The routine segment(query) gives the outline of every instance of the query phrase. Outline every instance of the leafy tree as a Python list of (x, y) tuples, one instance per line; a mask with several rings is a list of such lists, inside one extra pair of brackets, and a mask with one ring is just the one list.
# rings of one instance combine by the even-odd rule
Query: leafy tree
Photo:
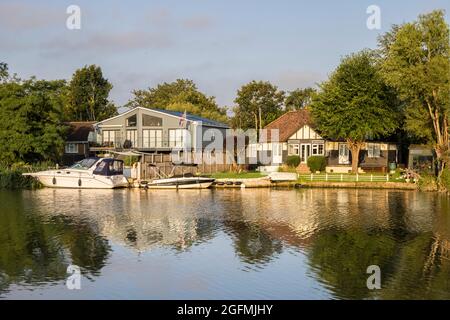
[(209, 118), (213, 120), (227, 122), (226, 108), (220, 108), (215, 101), (215, 97), (207, 97), (204, 93), (200, 92), (195, 84), (192, 80), (184, 79), (179, 79), (170, 83), (165, 82), (147, 90), (137, 90), (133, 91), (134, 97), (128, 102), (127, 106), (132, 108), (140, 106), (141, 107), (178, 111), (182, 112), (186, 111), (193, 114)]
[(449, 128), (450, 106), (450, 58), (449, 27), (445, 20), (443, 11), (438, 10), (424, 15), (420, 15), (417, 21), (393, 27), (391, 31), (382, 36), (379, 41), (381, 56), (383, 60), (381, 68), (385, 81), (399, 92), (400, 98), (406, 103), (406, 128), (408, 132), (434, 146), (440, 169), (439, 178), (445, 167), (449, 165)]
[(350, 55), (344, 58), (341, 63), (328, 80), (320, 85), (321, 91), (314, 97), (311, 109), (313, 118), (320, 132), (328, 138), (346, 140), (352, 155), (352, 172), (357, 174), (359, 156), (362, 145), (369, 138), (379, 138), (395, 131), (398, 125), (399, 113), (398, 104), (392, 90), (385, 85), (380, 75), (373, 52), (366, 50)]
[(115, 115), (117, 115), (117, 109), (112, 102), (108, 100), (109, 93), (112, 88), (112, 84), (108, 80), (104, 78), (100, 67), (93, 65), (89, 66), (86, 66), (80, 69), (76, 70), (68, 86), (67, 101), (65, 112), (66, 119), (72, 121), (100, 121)]
[(6, 63), (0, 62), (0, 83), (4, 81), (8, 78), (9, 74), (8, 69), (8, 65)]
[(313, 93), (315, 93), (315, 89), (308, 87), (310, 88), (301, 89), (297, 89), (293, 91), (289, 92), (285, 100), (285, 103), (286, 111), (298, 110), (303, 109), (310, 105)]
[(62, 153), (64, 146), (65, 126), (62, 125), (63, 91), (65, 87), (65, 80), (49, 81), (32, 79), (21, 82), (11, 82), (0, 84), (0, 119), (6, 119), (0, 122), (0, 162), (10, 166), (13, 162), (23, 161), (28, 163), (47, 160), (57, 160)]
[(250, 128), (261, 129), (266, 125), (277, 118), (282, 112), (282, 108), (285, 97), (285, 93), (272, 84), (268, 82), (258, 81), (253, 81), (239, 88), (235, 101), (236, 105), (234, 109), (234, 117), (232, 121), (234, 127), (241, 128), (245, 130)]

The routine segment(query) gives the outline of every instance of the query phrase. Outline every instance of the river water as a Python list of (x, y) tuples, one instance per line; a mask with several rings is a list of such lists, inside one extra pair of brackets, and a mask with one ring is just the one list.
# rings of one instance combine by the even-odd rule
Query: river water
[[(77, 190), (43, 189), (35, 191), (0, 191), (0, 298), (31, 299), (47, 298), (52, 299), (424, 299), (450, 299), (450, 199), (443, 195), (410, 191), (314, 189), (286, 190), (263, 189), (158, 191), (130, 190)], [(369, 289), (367, 268), (372, 265), (379, 266), (381, 289)], [(81, 270), (81, 280), (67, 283), (68, 275), (67, 268), (71, 265)]]

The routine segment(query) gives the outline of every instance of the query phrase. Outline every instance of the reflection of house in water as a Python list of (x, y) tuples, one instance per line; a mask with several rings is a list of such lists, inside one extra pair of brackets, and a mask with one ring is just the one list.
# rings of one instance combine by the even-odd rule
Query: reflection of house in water
[[(45, 210), (46, 214), (69, 216), (74, 219), (88, 223), (102, 236), (119, 244), (129, 246), (139, 251), (145, 251), (158, 246), (171, 246), (177, 249), (184, 249), (196, 242), (211, 238), (214, 229), (214, 221), (202, 212), (188, 210), (194, 202), (201, 201), (201, 191), (195, 190), (176, 193), (171, 190), (165, 191), (161, 190), (157, 194), (138, 190), (124, 190), (120, 191), (104, 190), (97, 190), (86, 192), (82, 191), (45, 189), (39, 193), (43, 208), (51, 202), (52, 210)], [(72, 207), (67, 207), (66, 203), (71, 203)]]

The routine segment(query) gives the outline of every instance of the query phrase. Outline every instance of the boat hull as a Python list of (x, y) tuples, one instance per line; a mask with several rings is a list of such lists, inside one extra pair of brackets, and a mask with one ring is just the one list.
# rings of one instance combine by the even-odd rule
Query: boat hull
[(77, 174), (73, 172), (68, 173), (63, 171), (60, 173), (47, 172), (27, 174), (34, 177), (46, 187), (55, 188), (65, 188), (88, 189), (106, 189), (123, 188), (128, 186), (128, 182), (125, 177), (121, 175), (113, 176), (103, 176), (84, 174)]
[(188, 184), (186, 185), (177, 185), (179, 186), (173, 185), (149, 185), (145, 188), (152, 189), (205, 189), (209, 188), (212, 184), (212, 182), (207, 182), (209, 183)]
[(152, 189), (206, 189), (210, 187), (213, 183), (215, 179), (203, 178), (171, 178), (167, 179), (163, 179), (155, 180), (149, 184), (145, 185), (145, 188)]

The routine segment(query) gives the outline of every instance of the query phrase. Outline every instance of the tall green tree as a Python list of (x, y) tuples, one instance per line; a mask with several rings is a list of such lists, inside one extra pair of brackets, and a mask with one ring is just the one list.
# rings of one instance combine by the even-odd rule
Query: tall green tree
[(127, 106), (132, 108), (140, 106), (141, 107), (178, 111), (182, 112), (186, 111), (193, 114), (209, 118), (213, 120), (227, 122), (226, 108), (222, 108), (217, 105), (214, 97), (206, 95), (198, 90), (197, 86), (192, 80), (186, 79), (178, 79), (170, 83), (165, 82), (147, 90), (137, 90), (133, 91), (133, 98), (128, 102)]
[(32, 79), (24, 81), (13, 81), (0, 84), (0, 119), (5, 120), (0, 122), (0, 162), (7, 165), (20, 161), (29, 163), (46, 160), (57, 161), (64, 149), (66, 129), (62, 123), (63, 93), (66, 84), (64, 80), (49, 81)]
[(400, 98), (406, 103), (406, 129), (416, 137), (424, 140), (434, 147), (439, 164), (439, 177), (449, 162), (449, 129), (450, 107), (450, 62), (449, 25), (445, 22), (444, 11), (438, 10), (424, 15), (420, 15), (417, 21), (393, 27), (391, 31), (387, 33), (379, 39), (380, 52), (383, 60), (381, 69), (385, 81), (399, 92)]
[(294, 90), (288, 93), (285, 100), (285, 105), (286, 111), (290, 111), (303, 109), (310, 105), (312, 100), (312, 95), (317, 91), (313, 88), (308, 87), (308, 88)]
[(103, 75), (101, 68), (99, 66), (91, 65), (76, 70), (68, 86), (67, 97), (67, 102), (65, 110), (66, 119), (72, 121), (100, 121), (118, 114), (117, 109), (113, 103), (108, 98), (112, 85)]
[(2, 62), (0, 62), (0, 83), (6, 81), (9, 75), (8, 69), (8, 65), (6, 63)]
[(351, 152), (352, 158), (352, 172), (357, 174), (360, 150), (362, 146), (368, 138), (379, 138), (394, 132), (399, 123), (399, 110), (397, 100), (393, 90), (386, 86), (379, 72), (374, 53), (367, 49), (358, 53), (349, 55), (343, 59), (338, 67), (332, 74), (328, 80), (320, 85), (321, 90), (313, 99), (311, 110), (313, 118), (320, 132), (328, 138), (345, 140)]
[(261, 129), (266, 125), (281, 115), (285, 97), (285, 93), (269, 82), (257, 81), (252, 81), (249, 83), (244, 85), (238, 90), (236, 99), (235, 100), (234, 116), (232, 120), (233, 127), (237, 128), (241, 128), (245, 130), (250, 128)]

